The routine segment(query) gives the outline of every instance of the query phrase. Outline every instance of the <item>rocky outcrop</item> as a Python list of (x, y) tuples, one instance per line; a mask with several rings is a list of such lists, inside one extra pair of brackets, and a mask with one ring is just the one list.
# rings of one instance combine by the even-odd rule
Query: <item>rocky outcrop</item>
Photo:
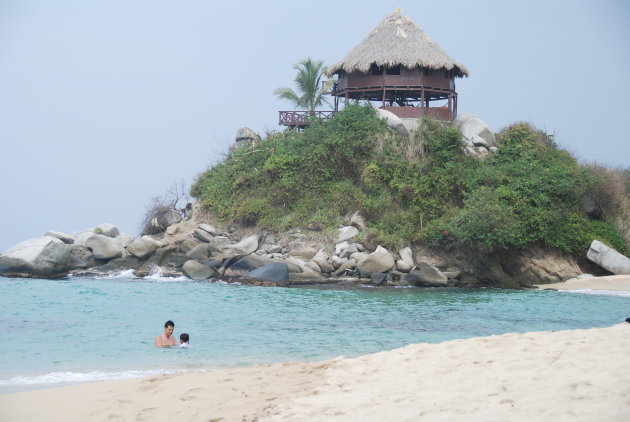
[(44, 236), (56, 237), (54, 238), (56, 238), (67, 244), (73, 244), (75, 241), (75, 237), (69, 234), (57, 231), (49, 231), (44, 234)]
[(264, 280), (279, 283), (285, 284), (289, 282), (289, 274), (288, 267), (285, 263), (277, 262), (272, 262), (256, 269), (248, 273), (245, 277), (250, 278)]
[[(158, 272), (175, 276), (185, 274), (194, 279), (203, 280), (220, 276), (241, 279), (244, 284), (256, 279), (258, 285), (281, 285), (285, 280), (256, 278), (250, 276), (261, 268), (280, 263), (285, 266), (289, 285), (318, 284), (352, 284), (479, 287), (484, 286), (518, 288), (526, 288), (532, 285), (563, 281), (583, 273), (575, 258), (556, 250), (536, 246), (526, 250), (509, 250), (501, 249), (490, 251), (469, 248), (464, 245), (452, 245), (445, 249), (436, 250), (406, 247), (392, 253), (381, 247), (356, 241), (361, 225), (355, 217), (361, 213), (355, 213), (349, 216), (334, 245), (323, 243), (330, 233), (292, 231), (287, 233), (252, 232), (252, 228), (244, 229), (216, 226), (193, 215), (192, 219), (175, 223), (162, 233), (135, 238), (122, 234), (110, 237), (91, 229), (73, 233), (74, 244), (67, 244), (55, 237), (47, 236), (43, 242), (31, 245), (39, 251), (15, 255), (23, 246), (11, 248), (0, 255), (0, 274), (37, 277), (54, 277), (77, 271), (91, 270), (103, 273), (133, 269), (137, 275)], [(110, 235), (116, 233), (106, 226)]]
[(460, 131), (462, 135), (462, 141), (465, 147), (465, 151), (472, 155), (484, 155), (497, 147), (496, 140), (492, 131), (487, 124), (477, 117), (468, 113), (462, 113), (457, 115), (454, 124)]
[(376, 113), (376, 117), (384, 121), (388, 128), (399, 135), (404, 137), (409, 138), (409, 132), (400, 118), (390, 111), (378, 108), (379, 109), (375, 109)]
[(630, 275), (630, 259), (622, 254), (600, 242), (596, 240), (591, 244), (587, 253), (587, 258), (598, 265), (616, 275)]
[(237, 130), (235, 137), (235, 142), (230, 146), (229, 151), (230, 156), (236, 150), (249, 145), (254, 145), (258, 143), (261, 139), (259, 135), (253, 130), (247, 127), (242, 127)]
[(129, 253), (138, 258), (142, 259), (146, 259), (155, 252), (158, 248), (158, 244), (152, 237), (145, 235), (141, 237), (132, 241), (127, 245), (126, 249)]
[(110, 223), (101, 223), (94, 229), (95, 233), (97, 233), (103, 235), (107, 237), (114, 238), (120, 234), (119, 228)]
[(190, 260), (183, 263), (182, 269), (183, 273), (188, 277), (194, 280), (201, 280), (208, 279), (217, 275), (216, 270), (206, 265), (202, 264), (195, 260)]
[(55, 237), (47, 236), (37, 238), (30, 239), (13, 246), (3, 252), (0, 256), (0, 275), (6, 276), (23, 277), (54, 277), (63, 276), (67, 274), (70, 268), (71, 260), (71, 247)]

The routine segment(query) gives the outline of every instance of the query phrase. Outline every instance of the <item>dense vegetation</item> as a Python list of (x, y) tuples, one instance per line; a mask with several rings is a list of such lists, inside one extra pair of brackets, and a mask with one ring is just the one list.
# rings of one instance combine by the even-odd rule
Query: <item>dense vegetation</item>
[(235, 151), (229, 158), (200, 175), (191, 192), (205, 208), (221, 219), (278, 230), (307, 226), (312, 222), (327, 228), (336, 228), (348, 213), (362, 210), (370, 226), (362, 235), (389, 246), (420, 243), (436, 246), (442, 244), (460, 242), (492, 248), (525, 247), (534, 243), (541, 243), (567, 252), (582, 251), (596, 238), (623, 252), (627, 252), (627, 245), (615, 222), (620, 209), (605, 210), (600, 218), (592, 220), (582, 211), (581, 200), (589, 195), (601, 202), (627, 201), (627, 190), (622, 191), (625, 198), (602, 198), (607, 178), (593, 168), (580, 166), (572, 156), (556, 147), (549, 137), (525, 124), (516, 124), (505, 129), (498, 136), (499, 150), (484, 160), (467, 156), (462, 151), (458, 129), (425, 118), (412, 139), (405, 139), (393, 134), (375, 117), (372, 108), (350, 106), (327, 122), (314, 121), (303, 133), (294, 131), (270, 134), (258, 144)]

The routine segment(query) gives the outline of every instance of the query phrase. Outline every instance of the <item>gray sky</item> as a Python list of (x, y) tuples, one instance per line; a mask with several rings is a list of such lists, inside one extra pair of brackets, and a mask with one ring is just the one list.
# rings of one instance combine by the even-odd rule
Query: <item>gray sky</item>
[(472, 76), (458, 81), (459, 111), (476, 114), (496, 132), (512, 122), (525, 121), (556, 135), (556, 140), (580, 159), (612, 167), (629, 167), (630, 145), (627, 126), (630, 92), (630, 3), (621, 0), (563, 1), (534, 0), (522, 1), (324, 1), (314, 2), (278, 1), (269, 2), (247, 1), (216, 2), (196, 0), (0, 0), (0, 250), (50, 230), (73, 232), (109, 221), (128, 234), (136, 235), (148, 201), (180, 179), (190, 184), (201, 171), (223, 159), (238, 127), (247, 126), (261, 133), (277, 129), (278, 110), (292, 110), (290, 105), (274, 98), (272, 91), (280, 85), (293, 85), (293, 64), (309, 56), (331, 64), (339, 60), (396, 7), (424, 29), (451, 57), (467, 66)]

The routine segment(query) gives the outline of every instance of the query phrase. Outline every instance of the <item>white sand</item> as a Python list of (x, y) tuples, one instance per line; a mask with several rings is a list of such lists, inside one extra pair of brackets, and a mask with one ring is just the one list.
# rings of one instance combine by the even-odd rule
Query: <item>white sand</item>
[(0, 420), (6, 421), (271, 421), (553, 421), (630, 421), (630, 324), (623, 323), (609, 328), (502, 335), (432, 344), (419, 344), (351, 359), (337, 359), (312, 363), (290, 363), (196, 373), (169, 375), (140, 379), (103, 382), (0, 396)]
[(597, 290), (620, 291), (626, 291), (630, 292), (630, 275), (615, 275), (611, 276), (595, 277), (590, 278), (580, 279), (573, 278), (561, 283), (543, 284), (536, 286), (542, 289), (549, 288), (560, 290)]

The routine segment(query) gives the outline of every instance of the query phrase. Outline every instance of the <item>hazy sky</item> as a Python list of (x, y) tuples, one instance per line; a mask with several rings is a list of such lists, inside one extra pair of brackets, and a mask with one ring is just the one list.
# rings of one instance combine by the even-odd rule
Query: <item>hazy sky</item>
[(294, 1), (110, 0), (0, 0), (0, 250), (50, 230), (73, 232), (109, 221), (128, 234), (136, 235), (148, 201), (180, 179), (190, 184), (201, 171), (223, 159), (238, 127), (247, 126), (261, 133), (277, 129), (278, 110), (292, 110), (290, 105), (274, 98), (272, 91), (280, 85), (292, 85), (294, 64), (307, 56), (332, 64), (340, 59), (397, 7), (425, 30), (451, 57), (467, 66), (471, 77), (457, 81), (459, 112), (471, 112), (487, 122), (495, 132), (512, 122), (525, 121), (556, 135), (558, 143), (581, 159), (624, 169), (630, 165), (629, 113), (630, 89), (630, 2), (609, 0), (575, 1), (399, 1), (379, 0), (298, 2)]

